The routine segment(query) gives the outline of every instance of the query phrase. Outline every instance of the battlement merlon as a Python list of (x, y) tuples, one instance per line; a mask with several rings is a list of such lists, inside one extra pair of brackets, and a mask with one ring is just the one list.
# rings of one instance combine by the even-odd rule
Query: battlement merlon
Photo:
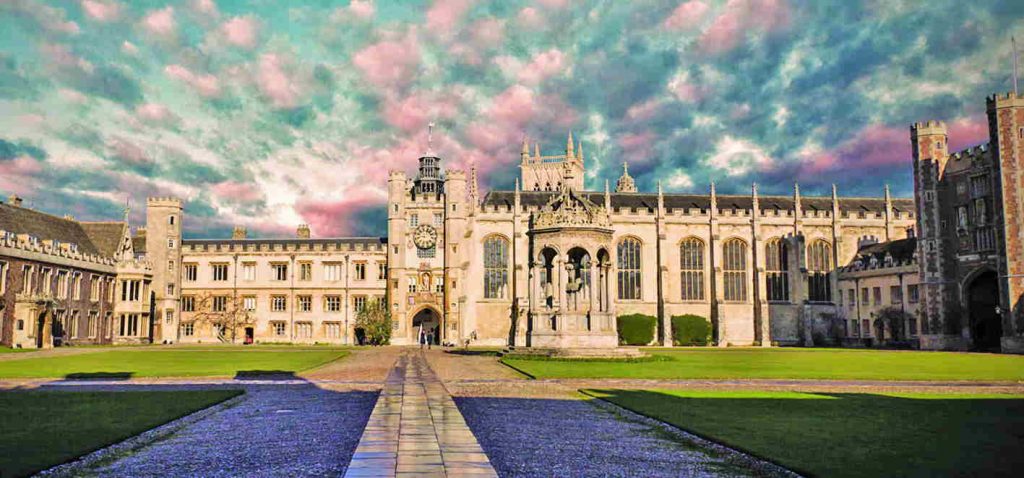
[(450, 180), (466, 180), (466, 171), (461, 169), (446, 169), (445, 174), (446, 178)]
[(929, 120), (924, 122), (917, 122), (911, 125), (910, 128), (911, 136), (912, 140), (918, 137), (936, 135), (947, 136), (947, 127), (944, 121)]
[(183, 207), (183, 203), (182, 199), (173, 197), (148, 197), (146, 203), (148, 207), (172, 207), (181, 208)]
[(1014, 107), (1024, 107), (1024, 95), (1019, 95), (1012, 92), (1008, 92), (1003, 94), (995, 94), (986, 98), (987, 109), (990, 111), (998, 109)]

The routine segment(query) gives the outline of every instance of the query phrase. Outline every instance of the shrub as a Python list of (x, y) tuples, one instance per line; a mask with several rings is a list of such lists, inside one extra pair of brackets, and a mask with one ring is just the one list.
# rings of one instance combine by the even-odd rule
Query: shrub
[(641, 314), (631, 314), (627, 315), (619, 316), (617, 320), (617, 327), (620, 345), (647, 345), (653, 342), (657, 317)]
[(355, 323), (355, 327), (364, 330), (366, 344), (371, 345), (385, 345), (389, 344), (391, 335), (392, 325), (390, 314), (386, 301), (368, 301), (364, 307), (357, 314)]
[(697, 315), (687, 314), (686, 315), (672, 316), (671, 321), (673, 340), (674, 345), (694, 345), (703, 346), (709, 344), (711, 337), (711, 323), (705, 318)]

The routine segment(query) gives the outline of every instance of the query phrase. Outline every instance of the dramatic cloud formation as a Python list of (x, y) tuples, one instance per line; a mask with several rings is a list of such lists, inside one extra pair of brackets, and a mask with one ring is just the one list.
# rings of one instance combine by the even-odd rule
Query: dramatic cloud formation
[[(987, 142), (985, 95), (1010, 89), (1010, 36), (1024, 37), (1024, 3), (1015, 0), (935, 1), (656, 0), (648, 2), (581, 0), (426, 1), (358, 0), (331, 2), (230, 2), (222, 0), (0, 0), (0, 125), (0, 195), (19, 194), (40, 209), (90, 219), (117, 218), (126, 199), (137, 205), (151, 195), (179, 195), (187, 201), (187, 236), (226, 236), (236, 223), (264, 235), (292, 235), (297, 224), (308, 223), (316, 236), (384, 233), (387, 170), (413, 171), (427, 144), (427, 124), (434, 122), (433, 147), (446, 168), (478, 168), (482, 189), (512, 188), (523, 138), (546, 154), (560, 153), (570, 130), (587, 151), (588, 186), (597, 190), (620, 176), (624, 160), (641, 190), (653, 191), (659, 181), (668, 192), (704, 192), (712, 180), (723, 193), (747, 193), (755, 180), (764, 194), (789, 194), (796, 179), (807, 194), (827, 194), (835, 182), (841, 195), (879, 195), (885, 182), (900, 196), (911, 193), (909, 123), (938, 118), (948, 123), (951, 148), (960, 149)], [(142, 207), (133, 207), (131, 220), (138, 226), (144, 219)]]

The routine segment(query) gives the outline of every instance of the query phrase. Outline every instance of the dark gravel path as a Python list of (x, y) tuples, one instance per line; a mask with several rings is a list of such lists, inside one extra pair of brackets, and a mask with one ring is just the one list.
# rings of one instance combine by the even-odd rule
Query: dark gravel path
[(624, 417), (584, 400), (569, 398), (523, 398), (455, 397), (456, 402), (466, 421), (484, 449), (498, 474), (503, 477), (578, 476), (625, 477), (640, 476), (749, 476), (756, 473), (744, 466), (732, 464), (721, 454), (694, 443), (688, 445), (672, 438), (664, 431), (630, 417)]
[(166, 438), (150, 444), (134, 453), (107, 463), (91, 472), (100, 476), (170, 476), (193, 477), (246, 476), (250, 477), (291, 476), (338, 476), (343, 472), (352, 456), (377, 397), (377, 392), (325, 390), (311, 385), (286, 386), (249, 387), (245, 399), (239, 404), (214, 414)]

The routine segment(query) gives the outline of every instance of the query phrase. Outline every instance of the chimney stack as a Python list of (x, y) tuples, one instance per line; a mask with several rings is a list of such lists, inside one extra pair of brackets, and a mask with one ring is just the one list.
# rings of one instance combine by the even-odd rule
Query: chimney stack
[(300, 224), (297, 228), (296, 234), (298, 238), (303, 239), (309, 239), (311, 236), (309, 225), (305, 224)]
[(8, 199), (8, 201), (11, 205), (19, 207), (23, 206), (22, 205), (22, 198), (15, 194), (11, 194)]
[(232, 234), (232, 240), (243, 240), (247, 238), (247, 228), (240, 226), (234, 226)]

